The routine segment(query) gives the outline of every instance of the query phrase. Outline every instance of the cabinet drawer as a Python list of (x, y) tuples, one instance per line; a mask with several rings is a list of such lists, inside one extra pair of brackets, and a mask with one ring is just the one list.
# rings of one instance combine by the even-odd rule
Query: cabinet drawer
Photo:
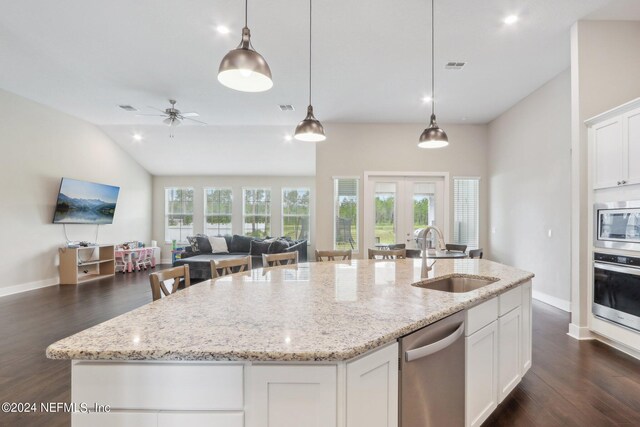
[(522, 292), (521, 285), (504, 293), (499, 296), (499, 316), (503, 316), (515, 308), (521, 305), (522, 301)]
[(243, 365), (228, 365), (208, 363), (184, 363), (88, 362), (75, 362), (72, 368), (72, 402), (95, 402), (118, 409), (195, 410), (243, 410)]
[(105, 413), (74, 413), (72, 416), (72, 427), (182, 427), (186, 426), (193, 427), (243, 427), (244, 423), (244, 416), (242, 412), (157, 412), (116, 411)]
[(204, 412), (196, 412), (192, 413), (186, 412), (160, 412), (158, 415), (158, 427), (243, 427), (244, 423), (244, 417), (243, 412), (230, 412), (226, 413)]
[(498, 298), (495, 297), (467, 310), (466, 314), (465, 329), (465, 336), (469, 336), (497, 319), (498, 315)]
[(93, 413), (72, 413), (72, 427), (158, 427), (158, 414), (155, 412), (132, 412), (115, 412)]

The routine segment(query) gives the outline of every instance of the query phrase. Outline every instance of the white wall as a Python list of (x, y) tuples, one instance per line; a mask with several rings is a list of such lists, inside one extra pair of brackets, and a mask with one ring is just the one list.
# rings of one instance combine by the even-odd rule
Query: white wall
[[(341, 124), (329, 123), (325, 126), (327, 140), (316, 145), (317, 231), (316, 246), (320, 249), (329, 249), (333, 247), (334, 208), (333, 203), (333, 176), (360, 176), (360, 236), (364, 236), (363, 223), (363, 176), (365, 171), (410, 172), (450, 172), (450, 180), (455, 176), (481, 176), (480, 189), (480, 246), (486, 245), (487, 211), (487, 127), (483, 125), (455, 125), (439, 124), (449, 135), (450, 146), (435, 151), (417, 148), (418, 139), (426, 124)], [(452, 213), (453, 187), (450, 184), (450, 208)], [(363, 239), (360, 238), (360, 257), (364, 251)]]
[[(242, 234), (242, 187), (258, 187), (271, 189), (272, 212), (271, 223), (272, 228), (271, 234), (275, 236), (281, 236), (281, 189), (291, 187), (306, 187), (311, 189), (310, 207), (311, 211), (310, 230), (310, 241), (309, 254), (313, 253), (316, 233), (315, 226), (315, 178), (306, 176), (169, 176), (153, 176), (153, 237), (163, 249), (162, 254), (163, 262), (168, 262), (170, 258), (171, 243), (165, 242), (164, 216), (165, 204), (164, 190), (168, 187), (194, 187), (194, 233), (203, 233), (204, 227), (204, 188), (213, 187), (222, 187), (231, 188), (233, 193), (233, 201), (232, 226), (234, 234)], [(283, 159), (283, 161), (293, 161), (293, 159)]]
[(571, 71), (566, 70), (511, 108), (489, 124), (489, 206), (490, 220), (489, 248), (492, 256), (496, 261), (534, 272), (537, 276), (533, 282), (534, 297), (568, 311), (570, 307), (570, 226), (571, 110)]
[[(2, 225), (3, 242), (0, 246), (0, 258), (2, 277), (0, 284), (0, 295), (57, 283), (57, 248), (66, 243), (62, 225), (51, 224), (61, 176), (120, 186), (121, 190), (113, 224), (100, 226), (99, 243), (112, 243), (131, 240), (149, 241), (151, 233), (151, 176), (98, 128), (86, 122), (15, 95), (0, 90), (0, 181), (2, 185), (2, 204), (0, 208), (0, 221)], [(67, 225), (69, 239), (94, 241), (96, 225)]]
[(591, 207), (588, 203), (587, 170), (587, 129), (583, 122), (587, 119), (636, 98), (640, 96), (640, 22), (628, 21), (579, 21), (572, 29), (571, 67), (572, 71), (572, 263), (572, 322), (570, 333), (578, 337), (587, 326), (587, 306), (588, 272), (591, 267), (588, 250), (592, 243), (588, 240), (589, 214)]

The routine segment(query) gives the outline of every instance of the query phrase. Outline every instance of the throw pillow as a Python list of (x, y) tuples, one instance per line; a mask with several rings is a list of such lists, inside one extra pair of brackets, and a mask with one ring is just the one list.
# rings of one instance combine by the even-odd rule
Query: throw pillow
[(270, 243), (268, 250), (268, 254), (280, 253), (284, 252), (289, 246), (289, 244), (286, 240), (280, 239), (278, 239)]
[(234, 253), (250, 253), (251, 249), (251, 241), (254, 240), (253, 238), (244, 236), (237, 235), (233, 235), (229, 249), (229, 252)]
[(212, 251), (212, 246), (207, 236), (201, 235), (200, 234), (196, 236), (196, 240), (200, 253), (211, 253)]
[(187, 240), (190, 246), (191, 246), (192, 252), (199, 252), (199, 248), (197, 240), (197, 236), (187, 236)]
[(212, 253), (216, 254), (217, 253), (228, 253), (229, 251), (225, 238), (220, 236), (209, 236), (209, 241), (211, 245), (212, 249)]
[(250, 254), (253, 256), (260, 256), (265, 253), (268, 253), (268, 250), (271, 244), (272, 243), (261, 241), (253, 240), (252, 242), (251, 240), (250, 250)]

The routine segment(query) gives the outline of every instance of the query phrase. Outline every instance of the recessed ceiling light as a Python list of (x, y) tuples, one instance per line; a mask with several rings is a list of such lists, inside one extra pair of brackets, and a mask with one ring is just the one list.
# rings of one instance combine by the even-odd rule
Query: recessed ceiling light
[(293, 140), (293, 138), (290, 134), (286, 134), (288, 135), (285, 135), (284, 140), (285, 138), (285, 141), (289, 142)]
[(133, 134), (133, 140), (140, 142), (138, 141), (142, 141), (143, 138), (141, 134), (137, 133)]
[(519, 21), (519, 17), (516, 15), (510, 15), (506, 17), (505, 17), (503, 21), (504, 23), (508, 25), (512, 25)]
[(225, 35), (230, 33), (230, 29), (227, 27), (223, 25), (219, 25), (216, 27), (216, 31), (221, 34), (223, 34)]
[(424, 96), (422, 99), (423, 103), (430, 103), (432, 101), (432, 97), (430, 96)]

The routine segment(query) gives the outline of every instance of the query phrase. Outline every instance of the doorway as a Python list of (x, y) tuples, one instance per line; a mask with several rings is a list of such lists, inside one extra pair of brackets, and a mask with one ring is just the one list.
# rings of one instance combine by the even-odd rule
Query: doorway
[(448, 173), (401, 173), (365, 172), (364, 193), (364, 240), (365, 248), (384, 247), (390, 244), (405, 243), (407, 248), (416, 248), (415, 235), (416, 231), (429, 225), (438, 226), (447, 240), (449, 227), (448, 216), (449, 207), (448, 194)]

